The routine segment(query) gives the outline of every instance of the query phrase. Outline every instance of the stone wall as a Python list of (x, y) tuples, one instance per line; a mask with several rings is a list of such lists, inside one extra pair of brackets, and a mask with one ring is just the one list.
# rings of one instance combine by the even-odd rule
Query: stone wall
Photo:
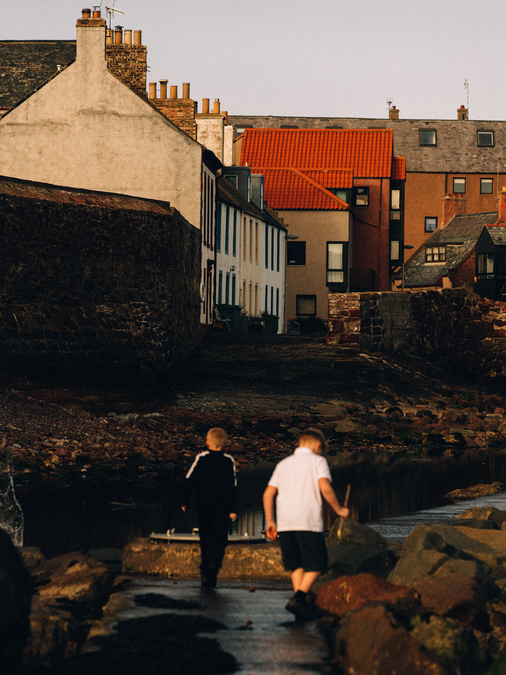
[(390, 293), (336, 294), (329, 295), (329, 329), (326, 341), (343, 349), (360, 349), (390, 353), (403, 353), (429, 357), (434, 362), (444, 367), (455, 368), (462, 374), (468, 374), (479, 379), (506, 378), (506, 303), (485, 299), (461, 289), (444, 289), (420, 292)]
[(199, 341), (200, 232), (166, 205), (159, 212), (78, 206), (0, 194), (0, 373), (31, 378), (43, 376), (76, 383), (169, 385), (179, 365)]

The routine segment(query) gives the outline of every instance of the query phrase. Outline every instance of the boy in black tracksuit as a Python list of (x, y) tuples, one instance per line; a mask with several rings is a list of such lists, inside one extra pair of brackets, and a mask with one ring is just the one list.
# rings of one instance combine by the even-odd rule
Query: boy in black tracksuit
[(211, 428), (207, 434), (206, 443), (209, 450), (198, 454), (188, 472), (183, 487), (182, 508), (185, 512), (191, 492), (196, 491), (196, 505), (199, 522), (199, 530), (201, 553), (201, 571), (202, 585), (207, 588), (215, 588), (218, 572), (221, 567), (228, 539), (229, 520), (237, 520), (235, 462), (232, 456), (222, 451), (228, 439), (226, 432), (220, 428)]

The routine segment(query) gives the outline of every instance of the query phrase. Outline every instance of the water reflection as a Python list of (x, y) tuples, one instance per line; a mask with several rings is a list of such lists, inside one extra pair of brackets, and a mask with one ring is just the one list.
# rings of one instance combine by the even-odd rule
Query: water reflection
[[(198, 524), (196, 512), (191, 508), (184, 514), (179, 507), (180, 481), (167, 481), (150, 489), (118, 481), (96, 484), (87, 482), (69, 489), (50, 492), (41, 486), (24, 489), (17, 494), (25, 515), (25, 546), (39, 546), (48, 557), (74, 550), (86, 551), (95, 548), (122, 548), (132, 539), (175, 528), (176, 532), (189, 532)], [(449, 491), (479, 483), (506, 482), (506, 455), (502, 453), (442, 459), (424, 463), (405, 461), (391, 464), (371, 463), (337, 466), (332, 469), (334, 485), (340, 501), (344, 499), (347, 484), (351, 483), (350, 510), (353, 518), (364, 523), (376, 522), (382, 519), (402, 516), (426, 509), (438, 508), (448, 503), (444, 496)], [(272, 464), (240, 471), (238, 478), (238, 519), (233, 533), (259, 535), (263, 529), (262, 495), (273, 468)], [(325, 515), (327, 530), (333, 521), (333, 514), (327, 509)]]

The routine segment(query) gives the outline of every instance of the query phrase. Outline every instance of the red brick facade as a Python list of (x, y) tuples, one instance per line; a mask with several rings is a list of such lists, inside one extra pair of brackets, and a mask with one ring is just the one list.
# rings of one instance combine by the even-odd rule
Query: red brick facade
[(106, 47), (106, 56), (108, 64), (110, 70), (133, 90), (141, 96), (146, 96), (146, 74), (147, 52), (146, 46), (141, 45), (119, 44), (108, 44)]

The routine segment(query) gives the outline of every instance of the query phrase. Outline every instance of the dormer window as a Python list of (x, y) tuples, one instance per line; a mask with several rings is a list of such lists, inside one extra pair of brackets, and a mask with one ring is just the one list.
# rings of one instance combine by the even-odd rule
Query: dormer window
[(493, 131), (477, 131), (477, 146), (494, 147), (494, 135)]
[(446, 246), (427, 246), (425, 250), (425, 259), (426, 263), (431, 263), (435, 262), (440, 263), (446, 261)]

